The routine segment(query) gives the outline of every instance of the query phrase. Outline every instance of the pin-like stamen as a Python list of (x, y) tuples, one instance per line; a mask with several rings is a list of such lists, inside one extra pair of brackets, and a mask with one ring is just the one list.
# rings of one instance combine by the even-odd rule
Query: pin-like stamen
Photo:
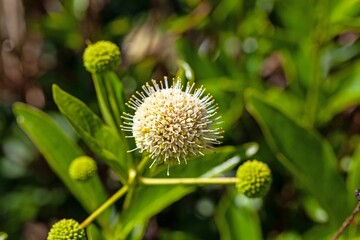
[(136, 148), (128, 152), (138, 150), (141, 152), (147, 152), (153, 161), (150, 166), (151, 167), (156, 163), (163, 163), (168, 165), (167, 173), (169, 173), (169, 166), (175, 164), (187, 163), (187, 159), (199, 155), (204, 156), (204, 150), (210, 148), (212, 144), (219, 144), (223, 133), (222, 129), (218, 127), (213, 129), (212, 125), (217, 124), (220, 117), (216, 117), (217, 113), (218, 107), (213, 98), (210, 94), (204, 95), (205, 89), (202, 85), (199, 89), (194, 89), (195, 84), (186, 84), (185, 91), (180, 79), (174, 80), (170, 86), (166, 77), (164, 80), (158, 83), (155, 80), (142, 86), (142, 92), (137, 92), (126, 105), (130, 108), (135, 110), (134, 115), (128, 113), (124, 113), (122, 118), (126, 120), (120, 128), (124, 131), (132, 131), (132, 135), (128, 138), (135, 138)]

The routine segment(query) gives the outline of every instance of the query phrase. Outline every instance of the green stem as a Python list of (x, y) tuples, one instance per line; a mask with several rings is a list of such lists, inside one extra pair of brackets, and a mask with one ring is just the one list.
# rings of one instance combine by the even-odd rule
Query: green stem
[(105, 85), (108, 95), (108, 101), (112, 116), (117, 127), (116, 128), (117, 131), (121, 134), (120, 128), (121, 122), (120, 118), (121, 114), (119, 111), (118, 106), (116, 102), (116, 97), (113, 95), (115, 95), (112, 89), (111, 83), (110, 83), (107, 81), (105, 81)]
[[(324, 77), (323, 76), (323, 70), (321, 62), (322, 55), (321, 54), (321, 49), (322, 45), (326, 39), (325, 40), (326, 33), (326, 29), (328, 29), (328, 22), (329, 17), (328, 16), (328, 12), (329, 6), (328, 1), (324, 0), (321, 4), (321, 10), (320, 16), (317, 21), (318, 21), (315, 30), (314, 34), (312, 38), (310, 47), (312, 47), (311, 51), (313, 52), (314, 60), (312, 79), (311, 83), (309, 83), (309, 87), (306, 98), (305, 110), (308, 122), (312, 125), (314, 125), (316, 118), (318, 108), (318, 104), (321, 88), (322, 81)], [(302, 71), (307, 71), (307, 69), (302, 69)]]
[[(314, 55), (316, 56), (314, 60), (314, 67), (313, 80), (309, 87), (307, 94), (306, 103), (305, 107), (306, 107), (305, 111), (307, 112), (307, 119), (311, 126), (315, 123), (317, 110), (318, 107), (319, 89), (321, 85), (321, 81), (322, 79), (321, 74), (319, 74), (320, 63), (318, 49), (314, 50)], [(314, 48), (317, 48), (317, 46), (314, 46)]]
[(146, 165), (146, 164), (150, 158), (149, 156), (145, 156), (140, 162), (137, 167), (137, 172), (140, 174), (142, 174)]
[[(124, 103), (123, 94), (123, 87), (122, 83), (118, 77), (118, 75), (113, 71), (109, 71), (104, 74), (105, 78), (105, 82), (106, 92), (108, 93), (107, 98), (109, 105), (110, 111), (114, 120), (116, 124), (116, 129), (122, 139), (125, 139), (126, 134), (122, 130), (121, 132), (120, 126), (122, 125), (122, 121), (121, 117), (122, 113), (126, 111)], [(126, 159), (127, 157), (128, 168), (135, 168), (135, 163), (132, 154), (127, 154)], [(128, 142), (129, 141), (123, 141), (123, 146), (122, 144), (123, 150), (127, 152), (130, 148)]]
[[(101, 181), (98, 175), (97, 174), (86, 181), (90, 181), (90, 184), (84, 184), (84, 187), (87, 189), (89, 201), (91, 201), (94, 209), (100, 204), (98, 201), (93, 201), (99, 197), (95, 195), (100, 192), (102, 192), (105, 197), (106, 195), (105, 190), (103, 190), (103, 186), (101, 185)], [(110, 216), (110, 211), (104, 211), (103, 213), (98, 216), (97, 220), (100, 225), (104, 231), (109, 232), (110, 232), (109, 222)], [(106, 199), (102, 200), (105, 201)]]
[(138, 165), (137, 169), (136, 170), (131, 168), (129, 171), (129, 175), (128, 184), (129, 188), (128, 195), (127, 193), (123, 206), (123, 210), (128, 209), (133, 198), (135, 187), (135, 186), (137, 183), (136, 179), (137, 175), (142, 173), (146, 163), (149, 158), (147, 155), (146, 157), (144, 157)]
[(120, 189), (113, 195), (104, 203), (87, 218), (79, 225), (83, 228), (85, 228), (97, 217), (120, 198), (128, 191), (128, 186), (126, 185)]
[(129, 177), (128, 182), (129, 190), (124, 202), (123, 207), (123, 209), (127, 209), (129, 207), (133, 197), (136, 183), (136, 178), (137, 174), (136, 170), (132, 169), (130, 169), (129, 172)]
[[(115, 72), (111, 71), (107, 71), (109, 72), (94, 74), (92, 75), (97, 96), (101, 112), (105, 121), (121, 138), (121, 139), (125, 139), (125, 135), (123, 131), (120, 130), (121, 120), (121, 111), (124, 106), (122, 98), (122, 85)], [(118, 157), (121, 158), (125, 158), (126, 168), (134, 168), (134, 162), (131, 154), (126, 153), (129, 149), (128, 143), (124, 140), (121, 147), (126, 154)]]
[[(120, 80), (117, 77), (115, 73), (111, 71), (112, 72), (107, 72), (103, 75), (105, 75), (105, 80), (104, 84), (106, 88), (109, 106), (112, 114), (112, 116), (115, 121), (117, 126), (117, 130), (122, 134), (122, 133), (119, 128), (121, 124), (121, 115), (124, 110), (123, 106), (121, 107), (123, 104), (122, 95), (118, 96), (115, 91), (119, 92), (120, 90), (122, 93), (122, 88)], [(114, 89), (116, 83), (117, 83), (117, 87), (121, 89)]]
[(104, 81), (103, 76), (102, 74), (94, 74), (92, 75), (95, 88), (96, 91), (100, 109), (104, 119), (107, 124), (113, 128), (116, 129), (119, 127), (115, 123), (111, 113), (109, 103), (106, 96), (106, 89), (104, 85)]
[(174, 185), (181, 184), (186, 185), (217, 184), (221, 185), (226, 184), (235, 184), (238, 182), (238, 178), (234, 177), (226, 178), (150, 178), (140, 177), (138, 182), (144, 185)]
[(119, 113), (126, 111), (124, 102), (123, 93), (123, 86), (121, 81), (118, 76), (114, 71), (109, 71), (111, 72), (107, 72), (106, 75), (110, 83), (111, 83), (112, 91), (116, 100), (116, 105)]

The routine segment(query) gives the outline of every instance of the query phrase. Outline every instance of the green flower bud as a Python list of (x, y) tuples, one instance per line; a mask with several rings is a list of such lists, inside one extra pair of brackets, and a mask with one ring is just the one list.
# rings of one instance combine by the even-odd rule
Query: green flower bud
[(72, 179), (79, 181), (85, 181), (94, 175), (97, 170), (97, 166), (95, 160), (87, 156), (81, 156), (79, 157), (74, 159), (71, 163), (69, 167), (69, 174)]
[(83, 59), (84, 65), (87, 70), (92, 73), (101, 73), (107, 71), (116, 69), (120, 62), (120, 51), (117, 45), (111, 42), (107, 41), (99, 41), (94, 44), (89, 45), (85, 50), (83, 55)]
[(265, 196), (269, 190), (272, 182), (271, 171), (267, 164), (264, 163), (257, 160), (251, 160), (253, 161), (248, 161), (244, 163), (238, 168), (237, 173), (238, 182), (236, 186), (239, 192), (243, 193), (245, 195), (250, 198), (254, 198), (261, 197)]
[(86, 239), (85, 236), (85, 232), (83, 228), (81, 228), (80, 224), (76, 221), (72, 219), (62, 219), (54, 224), (51, 228), (48, 234), (47, 240), (82, 240)]

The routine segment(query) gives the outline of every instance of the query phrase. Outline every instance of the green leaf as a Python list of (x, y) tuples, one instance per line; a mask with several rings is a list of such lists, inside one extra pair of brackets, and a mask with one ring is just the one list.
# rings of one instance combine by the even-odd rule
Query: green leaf
[(191, 67), (186, 61), (182, 60), (178, 59), (180, 60), (177, 60), (178, 69), (176, 74), (176, 78), (181, 78), (183, 83), (187, 82), (190, 83), (190, 84), (195, 82), (195, 78), (193, 70), (192, 71)]
[(251, 90), (246, 92), (247, 108), (254, 117), (261, 127), (268, 143), (277, 157), (295, 176), (307, 191), (317, 198), (320, 204), (326, 211), (329, 215), (329, 219), (331, 223), (337, 226), (344, 220), (349, 212), (349, 209), (346, 198), (346, 184), (337, 170), (337, 162), (336, 157), (329, 143), (323, 139), (319, 135), (315, 130), (306, 128), (287, 116), (264, 99), (264, 96)]
[(241, 240), (247, 240), (249, 239), (254, 240), (263, 239), (261, 235), (261, 228), (259, 219), (258, 215), (256, 211), (251, 205), (254, 200), (246, 198), (243, 195), (237, 194), (235, 190), (228, 192), (220, 201), (217, 209), (216, 216), (215, 220), (219, 230), (221, 239), (224, 240), (230, 240), (234, 239)]
[(334, 5), (333, 10), (331, 14), (331, 23), (336, 25), (337, 23), (342, 22), (346, 22), (351, 23), (351, 20), (356, 18), (360, 9), (360, 1), (358, 0), (349, 0), (345, 1), (336, 1), (337, 3), (338, 4)]
[[(105, 201), (107, 197), (104, 189), (97, 175), (96, 175), (88, 181), (82, 182), (78, 182), (73, 180), (69, 177), (68, 170), (70, 164), (74, 158), (84, 155), (83, 151), (71, 140), (60, 129), (48, 115), (41, 111), (21, 103), (16, 103), (13, 107), (17, 122), (29, 137), (46, 159), (52, 170), (57, 174), (67, 187), (89, 213), (93, 211)], [(106, 214), (99, 217), (99, 221), (105, 229), (109, 223), (108, 212)]]
[(83, 102), (67, 93), (54, 84), (53, 89), (53, 93), (54, 99), (61, 113), (68, 119), (79, 135), (87, 144), (92, 151), (96, 154), (117, 173), (118, 177), (123, 183), (126, 182), (127, 171), (129, 164), (128, 162), (126, 148), (127, 150), (126, 144), (111, 128), (104, 124), (102, 120), (91, 111)]
[(354, 195), (355, 190), (360, 188), (360, 144), (356, 149), (352, 157), (351, 167), (350, 168), (348, 173), (347, 184), (349, 202), (350, 202), (352, 206), (355, 206), (357, 201)]
[[(232, 130), (233, 127), (241, 116), (244, 109), (243, 94), (238, 94), (243, 92), (241, 91), (244, 87), (244, 83), (238, 79), (232, 79), (225, 77), (217, 77), (215, 78), (209, 78), (202, 81), (206, 86), (207, 91), (212, 95), (219, 105), (219, 115), (222, 116), (222, 127), (225, 131), (225, 133)], [(221, 84), (218, 83), (221, 82)]]
[(301, 200), (302, 205), (309, 218), (313, 221), (317, 223), (326, 223), (328, 220), (328, 216), (326, 212), (321, 207), (316, 199), (310, 196), (304, 196)]
[(104, 240), (104, 238), (101, 233), (100, 231), (95, 224), (90, 224), (87, 228), (86, 226), (86, 231), (87, 239), (90, 240)]
[[(136, 201), (132, 201), (128, 209), (122, 213), (115, 238), (122, 238), (128, 235), (136, 223), (147, 221), (152, 216), (158, 213), (168, 206), (196, 189), (196, 186), (140, 186), (135, 190), (133, 198)], [(239, 164), (240, 160), (240, 156), (232, 157), (237, 153), (237, 149), (230, 147), (217, 148), (214, 153), (210, 153), (203, 157), (191, 160), (187, 165), (181, 165), (172, 167), (171, 172), (171, 176), (176, 177), (212, 177), (220, 174), (230, 169)], [(165, 170), (156, 175), (156, 177), (166, 177), (166, 170)], [(253, 147), (252, 143), (249, 147)], [(244, 153), (247, 151), (242, 151), (240, 152)]]
[(302, 115), (304, 102), (299, 98), (295, 95), (290, 92), (284, 91), (280, 89), (272, 88), (273, 89), (268, 89), (266, 92), (266, 98), (269, 102), (277, 107), (283, 112), (294, 118), (300, 118)]
[(316, 225), (309, 230), (304, 233), (302, 237), (303, 237), (304, 240), (312, 240), (327, 239), (331, 239), (332, 235), (336, 232), (335, 231), (330, 229), (327, 225)]
[[(117, 126), (121, 125), (121, 114), (126, 111), (124, 103), (123, 94), (123, 87), (121, 82), (116, 73), (112, 71), (111, 71), (104, 73), (104, 82), (106, 89), (109, 106), (112, 114), (113, 120), (114, 118), (117, 125)], [(118, 130), (120, 129), (117, 127), (117, 131)]]
[(337, 114), (349, 107), (357, 105), (360, 103), (360, 71), (358, 65), (356, 70), (350, 71), (346, 71), (333, 79), (332, 78), (332, 82), (336, 82), (337, 86), (336, 87), (337, 89), (329, 96), (328, 96), (324, 102), (322, 109), (319, 114), (319, 122), (324, 123), (330, 120)]
[(92, 74), (92, 77), (95, 89), (100, 110), (103, 118), (107, 125), (111, 127), (112, 129), (117, 130), (118, 125), (117, 127), (116, 121), (113, 117), (109, 100), (107, 97), (107, 93), (104, 76), (102, 75), (104, 74)]

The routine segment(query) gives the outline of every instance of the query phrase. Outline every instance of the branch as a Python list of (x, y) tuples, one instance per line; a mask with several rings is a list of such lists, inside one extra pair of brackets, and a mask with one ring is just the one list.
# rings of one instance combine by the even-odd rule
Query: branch
[(337, 231), (332, 238), (332, 240), (337, 240), (340, 236), (345, 230), (352, 222), (356, 215), (357, 214), (360, 212), (360, 190), (356, 190), (355, 193), (355, 195), (358, 201), (359, 201), (357, 205), (349, 217), (344, 221), (342, 225)]
[(228, 178), (150, 178), (140, 177), (138, 182), (144, 185), (175, 185), (179, 184), (188, 185), (209, 184), (234, 184), (238, 182), (238, 179), (234, 177)]

